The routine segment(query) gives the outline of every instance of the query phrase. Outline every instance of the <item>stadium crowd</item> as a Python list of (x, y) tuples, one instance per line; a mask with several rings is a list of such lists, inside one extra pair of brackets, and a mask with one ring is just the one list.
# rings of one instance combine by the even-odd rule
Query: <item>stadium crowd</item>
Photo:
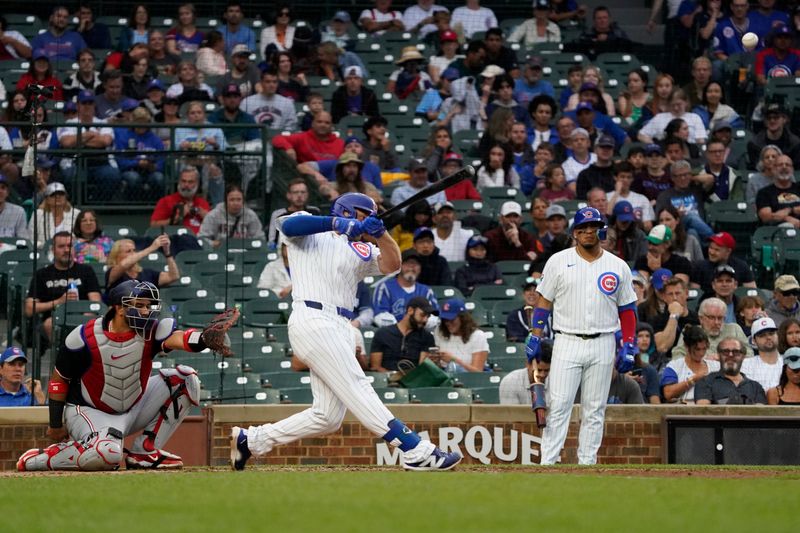
[[(523, 343), (543, 266), (551, 255), (572, 245), (569, 226), (578, 206), (591, 205), (608, 217), (608, 233), (603, 248), (627, 261), (635, 273), (639, 319), (637, 369), (612, 381), (609, 403), (796, 403), (800, 400), (800, 289), (795, 270), (778, 271), (772, 261), (773, 243), (748, 255), (752, 234), (769, 227), (778, 247), (791, 248), (800, 227), (800, 186), (794, 176), (800, 161), (800, 138), (793, 131), (798, 90), (780, 84), (800, 74), (800, 9), (782, 10), (771, 0), (655, 2), (649, 24), (665, 23), (663, 71), (636, 59), (636, 46), (606, 7), (577, 5), (574, 0), (534, 0), (530, 18), (508, 25), (477, 0), (450, 9), (425, 0), (395, 11), (392, 0), (378, 0), (358, 14), (341, 10), (319, 25), (296, 20), (290, 4), (278, 4), (266, 24), (254, 25), (240, 2), (229, 1), (219, 24), (201, 28), (193, 4), (181, 5), (170, 28), (154, 25), (146, 4), (138, 4), (114, 34), (83, 1), (75, 12), (55, 6), (42, 32), (28, 38), (0, 15), (0, 63), (24, 60), (29, 65), (12, 86), (4, 74), (5, 127), (0, 127), (0, 237), (32, 239), (37, 227), (37, 246), (52, 246), (55, 260), (38, 275), (37, 301), (46, 325), (50, 309), (68, 299), (100, 299), (98, 294), (129, 278), (153, 281), (164, 288), (180, 279), (179, 251), (202, 246), (161, 236), (145, 243), (104, 235), (97, 212), (70, 203), (81, 179), (89, 186), (81, 200), (89, 204), (143, 202), (154, 205), (150, 226), (184, 226), (211, 249), (235, 238), (264, 239), (264, 252), (280, 253), (256, 279), (258, 287), (288, 298), (292, 286), (276, 218), (300, 210), (319, 212), (309, 201), (313, 190), (326, 203), (349, 191), (368, 193), (383, 210), (474, 161), (478, 176), (407, 208), (391, 230), (403, 253), (400, 272), (361, 290), (354, 304), (356, 329), (375, 330), (368, 357), (359, 358), (366, 371), (396, 371), (404, 359), (416, 365), (429, 358), (449, 373), (510, 370), (497, 363), (500, 343)], [(226, 153), (268, 151), (290, 165), (285, 208), (259, 215), (246, 202), (248, 186), (267, 161), (248, 155), (231, 162)], [(499, 398), (510, 403), (535, 380), (545, 380), (547, 357), (505, 376)], [(0, 365), (0, 403), (20, 390), (21, 377), (1, 369), (26, 357), (10, 352)], [(754, 217), (750, 229), (730, 232), (714, 215), (726, 210)], [(38, 110), (41, 127), (34, 142), (25, 123), (42, 87), (47, 102)], [(33, 141), (41, 153), (26, 176), (21, 151)], [(161, 272), (142, 267), (139, 262), (160, 250), (168, 267)], [(106, 263), (105, 284), (80, 265)], [(760, 39), (752, 52), (742, 48), (742, 34), (753, 31)], [(506, 326), (495, 335), (501, 299)], [(512, 275), (502, 268), (516, 261), (526, 265)], [(91, 149), (87, 158), (57, 151)]]

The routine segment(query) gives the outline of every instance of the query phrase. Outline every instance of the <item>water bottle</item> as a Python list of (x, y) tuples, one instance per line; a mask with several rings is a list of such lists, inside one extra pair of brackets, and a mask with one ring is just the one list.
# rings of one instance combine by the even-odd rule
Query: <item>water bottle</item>
[(451, 360), (451, 361), (447, 363), (445, 370), (448, 374), (453, 374), (457, 372), (458, 372), (458, 366), (455, 362)]
[(79, 299), (79, 293), (77, 285), (74, 281), (70, 281), (68, 284), (67, 291), (68, 294), (73, 294), (75, 300)]

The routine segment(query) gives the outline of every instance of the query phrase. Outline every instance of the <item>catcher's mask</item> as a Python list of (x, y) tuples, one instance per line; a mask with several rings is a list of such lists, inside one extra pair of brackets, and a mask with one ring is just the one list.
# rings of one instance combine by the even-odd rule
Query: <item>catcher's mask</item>
[[(145, 340), (150, 340), (157, 324), (161, 309), (161, 302), (158, 288), (153, 283), (134, 280), (129, 280), (118, 285), (112, 290), (109, 301), (110, 305), (120, 305), (124, 308), (128, 325), (141, 337)], [(149, 302), (144, 306), (140, 305), (142, 301)]]

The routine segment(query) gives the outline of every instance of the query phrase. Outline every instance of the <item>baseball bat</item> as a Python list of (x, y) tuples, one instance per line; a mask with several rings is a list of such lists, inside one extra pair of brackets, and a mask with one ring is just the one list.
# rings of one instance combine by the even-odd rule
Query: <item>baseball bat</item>
[(378, 214), (376, 218), (384, 219), (393, 213), (452, 186), (460, 182), (465, 179), (474, 177), (476, 173), (475, 167), (467, 164), (464, 168), (436, 182), (429, 185), (404, 201), (382, 213)]

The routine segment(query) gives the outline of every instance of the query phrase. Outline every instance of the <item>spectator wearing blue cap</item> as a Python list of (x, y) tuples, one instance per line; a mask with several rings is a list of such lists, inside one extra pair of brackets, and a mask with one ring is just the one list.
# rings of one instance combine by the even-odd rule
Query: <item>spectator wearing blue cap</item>
[(163, 103), (165, 96), (166, 88), (160, 80), (156, 79), (152, 79), (148, 84), (146, 89), (145, 96), (141, 101), (140, 105), (148, 110), (153, 117), (154, 117), (160, 113), (163, 107)]
[(0, 173), (0, 237), (8, 237), (30, 239), (31, 237), (27, 227), (26, 216), (24, 211), (20, 206), (7, 202), (11, 189), (8, 178), (4, 175)]
[(528, 106), (533, 99), (540, 95), (544, 95), (554, 99), (555, 93), (552, 84), (548, 81), (543, 79), (544, 65), (542, 58), (538, 55), (533, 55), (527, 59), (522, 75), (516, 79), (513, 94), (514, 99), (519, 102), (522, 106), (528, 107), (530, 113), (532, 110)]
[(427, 90), (415, 110), (416, 115), (426, 118), (429, 122), (433, 122), (439, 115), (441, 107), (445, 99), (451, 96), (451, 82), (461, 77), (459, 73), (455, 68), (446, 68), (437, 79), (436, 87), (432, 87)]
[[(28, 359), (22, 350), (15, 345), (6, 349), (0, 356), (0, 407), (19, 407), (44, 404), (45, 400), (40, 381), (25, 377), (25, 372)], [(33, 384), (33, 402), (31, 396), (31, 384)]]
[(433, 230), (430, 227), (424, 226), (416, 229), (413, 234), (413, 248), (418, 253), (421, 269), (418, 281), (427, 285), (452, 285), (453, 279), (449, 265), (446, 259), (439, 254), (439, 250), (435, 245)]
[(800, 75), (800, 54), (791, 47), (793, 36), (792, 30), (784, 24), (772, 28), (767, 38), (769, 46), (756, 53), (755, 74), (757, 83), (762, 86), (766, 86), (768, 78), (779, 77), (791, 77)]
[(73, 100), (81, 90), (89, 90), (96, 91), (101, 84), (100, 73), (96, 67), (96, 57), (93, 51), (87, 48), (80, 51), (78, 55), (78, 69), (64, 79), (63, 88), (65, 100)]
[(478, 285), (499, 285), (503, 283), (502, 273), (494, 263), (487, 258), (487, 247), (488, 239), (480, 235), (474, 235), (467, 241), (465, 253), (466, 263), (455, 271), (455, 286), (466, 296), (470, 296)]
[(616, 238), (616, 245), (614, 250), (614, 254), (626, 261), (632, 261), (647, 253), (647, 239), (645, 233), (638, 227), (633, 207), (628, 201), (623, 200), (616, 203), (610, 217), (609, 223)]
[(320, 36), (320, 42), (333, 42), (338, 48), (342, 49), (351, 50), (355, 42), (351, 30), (352, 28), (350, 15), (345, 11), (337, 11), (332, 18), (327, 26), (322, 29)]
[(451, 373), (458, 372), (480, 372), (484, 371), (489, 352), (489, 347), (485, 332), (479, 329), (475, 321), (462, 299), (452, 298), (441, 304), (439, 311), (440, 325), (434, 330), (434, 338), (439, 353), (427, 353), (428, 357)]

